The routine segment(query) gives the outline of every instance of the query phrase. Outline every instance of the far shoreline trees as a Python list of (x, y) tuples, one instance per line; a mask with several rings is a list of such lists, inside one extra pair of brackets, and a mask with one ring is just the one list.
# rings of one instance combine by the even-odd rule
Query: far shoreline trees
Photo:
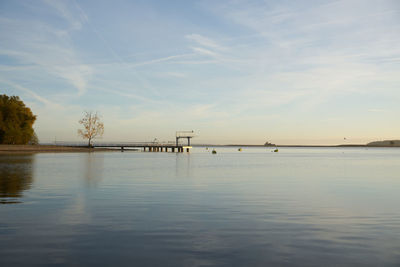
[(26, 107), (23, 101), (17, 96), (8, 96), (4, 94), (0, 96), (0, 144), (24, 145), (29, 143), (30, 144), (37, 144), (38, 140), (36, 135), (32, 127), (36, 119), (36, 117), (32, 112), (30, 108)]
[(88, 147), (92, 147), (91, 141), (96, 138), (102, 136), (104, 132), (104, 124), (100, 121), (100, 117), (98, 113), (96, 112), (89, 111), (85, 111), (83, 118), (78, 122), (85, 128), (83, 129), (79, 129), (78, 131), (78, 135), (80, 136), (84, 139), (88, 139)]

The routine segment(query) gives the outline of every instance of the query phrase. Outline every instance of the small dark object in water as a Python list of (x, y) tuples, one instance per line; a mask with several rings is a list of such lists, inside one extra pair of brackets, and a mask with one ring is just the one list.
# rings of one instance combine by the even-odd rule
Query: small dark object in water
[(217, 154), (216, 150), (214, 150), (216, 149), (212, 150), (212, 154)]

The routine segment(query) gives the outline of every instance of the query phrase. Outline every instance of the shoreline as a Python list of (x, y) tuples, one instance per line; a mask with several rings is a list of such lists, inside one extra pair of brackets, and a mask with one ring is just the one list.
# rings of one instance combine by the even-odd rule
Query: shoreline
[(272, 146), (258, 145), (233, 144), (222, 145), (208, 144), (194, 144), (191, 146), (196, 147), (258, 147), (273, 148), (277, 147), (302, 148), (344, 148), (349, 147), (349, 148), (353, 147), (372, 148), (376, 147), (377, 148), (400, 148), (400, 146), (396, 145), (391, 146), (385, 145), (373, 145), (359, 144), (337, 145), (276, 145)]
[[(120, 152), (120, 149), (100, 147), (96, 148), (90, 148), (82, 146), (70, 146), (48, 145), (0, 145), (0, 154), (6, 154), (29, 153), (59, 153), (98, 152)], [(234, 144), (223, 145), (207, 144), (191, 145), (194, 147), (248, 147), (271, 148), (279, 147), (284, 148), (284, 147), (291, 148), (400, 148), (400, 146), (392, 146), (364, 145), (357, 144), (351, 145), (287, 145), (280, 145), (272, 146), (256, 145)], [(123, 151), (129, 151), (128, 149)]]
[(0, 145), (0, 154), (19, 153), (51, 153), (84, 152), (91, 152), (118, 151), (117, 150), (105, 148), (98, 148), (78, 147), (66, 146), (44, 145)]

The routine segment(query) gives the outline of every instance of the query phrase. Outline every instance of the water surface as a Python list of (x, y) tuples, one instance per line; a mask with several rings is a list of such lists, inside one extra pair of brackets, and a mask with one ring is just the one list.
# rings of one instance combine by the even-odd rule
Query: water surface
[(244, 148), (241, 153), (235, 148), (217, 148), (218, 154), (214, 155), (204, 148), (195, 148), (191, 153), (113, 152), (0, 155), (0, 244), (0, 266), (41, 265), (86, 265), (157, 266), (261, 266), (274, 265), (297, 266), (356, 266), (400, 266), (400, 149), (362, 148), (281, 148), (278, 154), (266, 148)]

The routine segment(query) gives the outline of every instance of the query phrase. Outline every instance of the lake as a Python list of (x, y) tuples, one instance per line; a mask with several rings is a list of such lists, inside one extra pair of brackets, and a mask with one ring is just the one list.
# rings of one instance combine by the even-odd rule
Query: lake
[(123, 266), (313, 266), (400, 266), (400, 148), (280, 148), (278, 153), (271, 152), (272, 148), (244, 148), (240, 153), (237, 148), (216, 148), (217, 154), (199, 147), (188, 153), (142, 152), (115, 152), (0, 155), (0, 256), (0, 266), (48, 265)]

